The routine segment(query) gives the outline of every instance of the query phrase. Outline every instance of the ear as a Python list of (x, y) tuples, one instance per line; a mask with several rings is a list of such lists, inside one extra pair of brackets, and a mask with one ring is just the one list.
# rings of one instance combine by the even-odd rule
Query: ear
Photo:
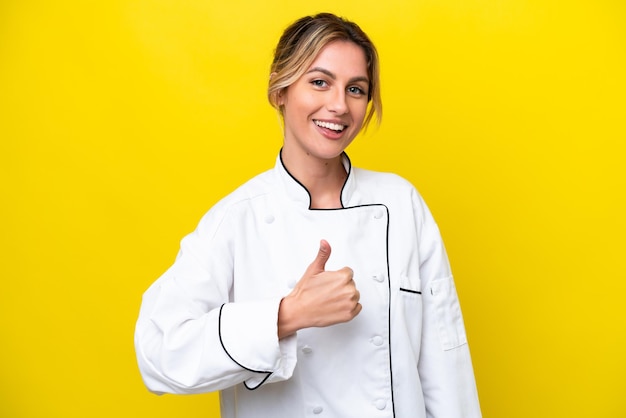
[(288, 88), (283, 88), (276, 93), (276, 104), (277, 104), (279, 108), (284, 106), (285, 105), (286, 97), (286, 89)]
[(279, 107), (282, 107), (284, 104), (284, 89), (277, 92), (276, 98), (276, 102)]
[[(284, 93), (285, 89), (284, 88), (274, 93), (273, 94), (275, 98), (275, 102), (276, 106), (280, 108), (284, 105)], [(272, 79), (276, 76), (277, 72), (272, 72), (269, 77), (270, 82), (270, 86), (271, 84)]]

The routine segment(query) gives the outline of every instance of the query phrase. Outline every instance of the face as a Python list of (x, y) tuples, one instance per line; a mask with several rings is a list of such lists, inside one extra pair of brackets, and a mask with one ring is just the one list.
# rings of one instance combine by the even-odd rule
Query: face
[(367, 74), (367, 65), (365, 55), (361, 47), (350, 41), (334, 41), (324, 47), (304, 75), (282, 93), (278, 101), (282, 107), (285, 129), (283, 155), (301, 161), (306, 159), (327, 160), (337, 158), (353, 140), (360, 130), (367, 110), (369, 80)]

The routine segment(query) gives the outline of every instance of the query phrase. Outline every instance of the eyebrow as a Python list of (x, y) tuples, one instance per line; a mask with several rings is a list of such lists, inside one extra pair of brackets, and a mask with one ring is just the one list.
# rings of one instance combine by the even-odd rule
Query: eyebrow
[[(320, 72), (335, 80), (336, 78), (335, 74), (328, 70), (324, 68), (320, 67), (315, 67), (306, 72), (308, 73), (307, 74), (315, 72)], [(354, 77), (349, 80), (350, 83), (363, 81), (361, 82), (369, 83), (369, 79), (367, 77), (363, 76), (357, 76), (359, 77)]]

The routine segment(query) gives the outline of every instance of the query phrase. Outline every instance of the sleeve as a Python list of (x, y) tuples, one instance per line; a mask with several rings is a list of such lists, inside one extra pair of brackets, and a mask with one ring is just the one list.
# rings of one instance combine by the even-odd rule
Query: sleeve
[(416, 191), (414, 199), (414, 206), (418, 220), (419, 230), (420, 276), (422, 281), (423, 309), (422, 343), (418, 367), (423, 391), (428, 418), (480, 418), (481, 413), (471, 359), (458, 297), (446, 252), (437, 226), (427, 206)]
[(277, 322), (280, 297), (257, 301), (233, 302), (230, 297), (234, 275), (232, 233), (233, 220), (229, 221), (227, 215), (214, 208), (203, 218), (195, 231), (182, 240), (180, 251), (174, 263), (144, 294), (135, 330), (135, 347), (138, 364), (143, 380), (150, 391), (157, 393), (199, 393), (220, 390), (243, 382), (251, 390), (265, 383), (285, 380), (291, 377), (296, 361), (295, 336), (277, 340)]

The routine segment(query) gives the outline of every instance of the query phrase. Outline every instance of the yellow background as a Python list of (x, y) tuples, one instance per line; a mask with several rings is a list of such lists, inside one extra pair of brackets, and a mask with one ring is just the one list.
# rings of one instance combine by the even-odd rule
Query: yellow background
[(384, 123), (357, 140), (349, 151), (354, 165), (402, 174), (418, 187), (434, 212), (448, 247), (466, 320), (484, 417), (626, 417), (626, 276), (625, 272), (626, 4), (623, 0), (455, 0), (314, 2), (246, 1), (71, 1), (4, 0), (0, 4), (0, 139), (2, 283), (0, 289), (0, 417), (217, 417), (217, 394), (158, 397), (146, 392), (136, 367), (132, 340), (141, 294), (173, 261), (180, 241), (213, 203), (251, 176), (272, 166), (282, 140), (278, 119), (266, 101), (265, 90), (273, 47), (285, 25), (302, 15), (328, 10), (356, 20), (376, 41), (382, 58)]

